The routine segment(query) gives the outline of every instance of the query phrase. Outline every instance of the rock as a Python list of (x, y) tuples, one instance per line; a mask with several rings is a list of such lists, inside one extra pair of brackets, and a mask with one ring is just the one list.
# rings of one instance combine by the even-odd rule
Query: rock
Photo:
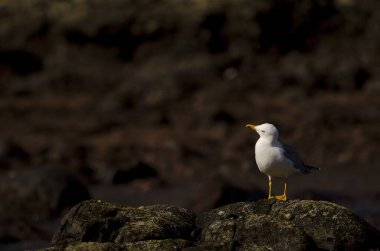
[(51, 243), (52, 247), (45, 249), (45, 251), (68, 250), (88, 251), (93, 250), (182, 250), (190, 251), (207, 250), (229, 251), (234, 250), (252, 250), (256, 251), (279, 250), (366, 250), (380, 247), (379, 239), (380, 233), (360, 218), (345, 208), (329, 202), (305, 200), (293, 200), (285, 202), (270, 200), (261, 200), (254, 202), (240, 202), (228, 205), (206, 212), (195, 218), (194, 214), (180, 207), (165, 205), (142, 206), (137, 208), (125, 207), (105, 202), (90, 200), (77, 205), (65, 216)]
[[(269, 214), (271, 210), (271, 201), (263, 200), (259, 203), (241, 203), (231, 204), (206, 213), (202, 215), (198, 218), (198, 224), (202, 230), (200, 237), (200, 241), (210, 246), (223, 244), (229, 245), (237, 249), (246, 250), (242, 247), (256, 244), (258, 248), (269, 248), (273, 250), (313, 250), (315, 246), (313, 242), (302, 229), (298, 228), (289, 222), (282, 220), (278, 220), (277, 217), (273, 217)], [(261, 249), (252, 249), (256, 251)]]
[(181, 239), (170, 239), (166, 240), (152, 240), (136, 242), (132, 243), (128, 243), (124, 246), (125, 250), (135, 251), (156, 250), (178, 250), (183, 248), (190, 244), (189, 243), (189, 242), (185, 240)]
[(81, 243), (67, 246), (65, 249), (66, 250), (79, 251), (109, 251), (121, 251), (122, 249), (122, 247), (114, 243), (107, 243), (89, 242), (85, 242)]
[(126, 243), (153, 240), (176, 239), (190, 239), (190, 232), (194, 229), (195, 225), (194, 221), (195, 215), (182, 208), (172, 206), (160, 205), (156, 205), (136, 208), (119, 206), (114, 204), (91, 200), (82, 203), (74, 207), (64, 218), (58, 231), (54, 236), (51, 244), (57, 246), (66, 246), (70, 244), (81, 242), (113, 242), (122, 245)]
[(131, 243), (119, 244), (108, 242), (103, 243), (95, 242), (83, 242), (69, 245), (63, 249), (61, 248), (55, 247), (44, 249), (46, 251), (58, 251), (62, 250), (69, 251), (133, 251), (166, 250), (173, 250), (173, 251), (182, 249), (188, 245), (188, 241), (180, 239), (170, 239), (166, 240), (154, 240), (140, 241)]
[(376, 241), (379, 246), (379, 239), (374, 237), (379, 234), (379, 233), (360, 218), (345, 208), (329, 202), (323, 202), (315, 203), (315, 201), (307, 200), (303, 201), (293, 201), (285, 204), (281, 203), (277, 203), (273, 206), (271, 211), (274, 216), (288, 218), (287, 215), (291, 213), (292, 217), (289, 221), (303, 230), (306, 234), (312, 238), (319, 248), (330, 250), (362, 250), (370, 248)]
[(365, 250), (371, 247), (380, 245), (376, 240), (379, 232), (345, 208), (329, 202), (320, 201), (298, 200), (283, 202), (271, 200), (262, 200), (250, 203), (242, 202), (228, 205), (205, 213), (197, 218), (197, 224), (202, 230), (198, 240), (205, 245), (210, 246), (217, 244), (218, 248), (222, 244), (231, 245), (238, 250), (248, 250), (243, 247), (254, 244), (259, 246), (255, 250), (264, 250), (268, 248), (272, 250), (312, 250), (316, 249), (333, 250)]

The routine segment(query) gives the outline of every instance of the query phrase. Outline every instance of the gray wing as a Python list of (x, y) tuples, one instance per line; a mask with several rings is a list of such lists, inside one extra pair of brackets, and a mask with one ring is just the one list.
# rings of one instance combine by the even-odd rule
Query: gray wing
[(282, 146), (284, 150), (284, 153), (285, 157), (289, 159), (293, 164), (294, 168), (298, 169), (302, 173), (309, 173), (311, 170), (316, 169), (320, 169), (318, 168), (306, 165), (304, 163), (298, 153), (289, 145), (281, 143)]

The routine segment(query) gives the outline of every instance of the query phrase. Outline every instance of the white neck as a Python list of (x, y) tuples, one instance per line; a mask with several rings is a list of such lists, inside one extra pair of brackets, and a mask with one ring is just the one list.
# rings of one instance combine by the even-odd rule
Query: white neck
[(260, 141), (264, 142), (271, 145), (276, 145), (278, 143), (278, 139), (277, 135), (272, 135), (274, 136), (270, 136), (260, 137), (259, 140)]

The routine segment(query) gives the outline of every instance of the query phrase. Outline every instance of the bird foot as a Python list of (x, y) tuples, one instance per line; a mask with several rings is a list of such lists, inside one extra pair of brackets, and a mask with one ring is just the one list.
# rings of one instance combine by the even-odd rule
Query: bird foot
[(276, 199), (282, 201), (287, 201), (287, 198), (285, 194), (279, 196), (275, 196)]
[(275, 197), (270, 195), (269, 197), (268, 195), (268, 199), (274, 199)]

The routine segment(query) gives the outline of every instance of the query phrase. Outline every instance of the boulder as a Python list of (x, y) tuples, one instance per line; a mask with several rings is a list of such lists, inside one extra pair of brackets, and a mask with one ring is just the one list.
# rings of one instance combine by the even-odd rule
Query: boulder
[(197, 218), (197, 224), (200, 229), (199, 242), (211, 249), (214, 245), (218, 248), (222, 245), (233, 247), (233, 250), (314, 250), (318, 249), (329, 250), (366, 250), (373, 246), (380, 247), (378, 240), (379, 232), (367, 223), (347, 209), (330, 202), (305, 200), (293, 200), (285, 202), (273, 200), (261, 200), (256, 202), (240, 202), (224, 206), (205, 213)]
[(162, 250), (178, 250), (184, 248), (188, 243), (188, 241), (181, 239), (168, 239), (166, 240), (151, 240), (134, 242), (122, 244), (118, 244), (109, 242), (102, 243), (98, 242), (81, 242), (69, 245), (64, 248), (62, 247), (53, 247), (45, 249), (45, 251), (59, 251), (63, 250), (68, 251), (139, 251)]
[[(90, 200), (79, 204), (72, 209), (63, 219), (60, 227), (58, 231), (53, 237), (51, 244), (54, 246), (59, 246), (64, 247), (73, 244), (83, 242), (98, 242), (102, 243), (109, 242), (116, 243), (122, 245), (130, 245), (131, 242), (137, 243), (141, 246), (148, 245), (140, 241), (175, 239), (190, 239), (191, 232), (195, 227), (195, 215), (185, 209), (173, 206), (163, 205), (155, 205), (137, 208), (125, 207), (109, 203), (94, 200)], [(150, 243), (149, 245), (172, 245), (169, 243)]]
[(348, 209), (330, 202), (306, 200), (292, 200), (285, 202), (265, 199), (254, 202), (240, 202), (231, 204), (203, 213), (197, 217), (186, 209), (174, 206), (162, 205), (143, 206), (136, 208), (129, 207), (93, 200), (83, 202), (74, 207), (63, 219), (60, 227), (54, 236), (50, 247), (44, 250), (79, 250), (83, 251), (98, 250), (182, 250), (190, 251), (207, 250), (253, 250), (257, 251), (274, 250), (365, 250), (372, 248), (380, 248), (379, 239), (380, 235), (378, 231)]

